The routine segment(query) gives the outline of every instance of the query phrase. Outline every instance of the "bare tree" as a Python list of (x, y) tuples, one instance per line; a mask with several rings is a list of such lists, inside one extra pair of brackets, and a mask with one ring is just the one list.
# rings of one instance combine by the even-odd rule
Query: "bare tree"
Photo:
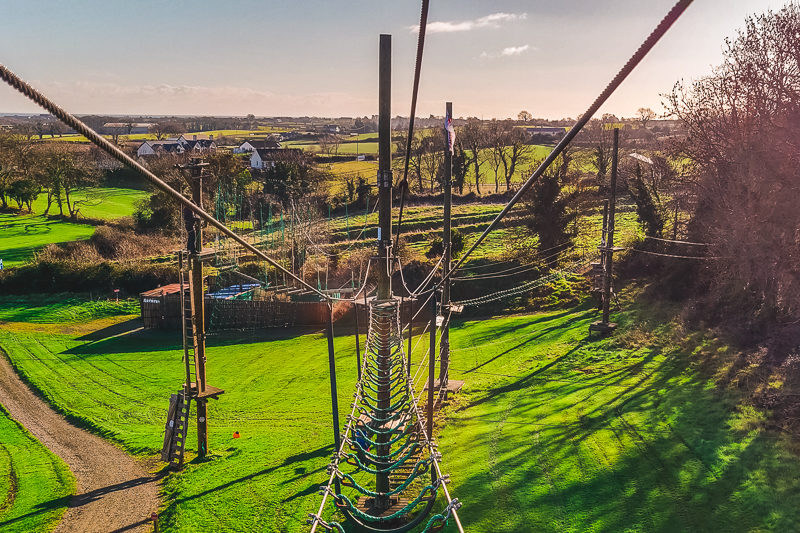
[(648, 123), (653, 120), (657, 117), (656, 113), (650, 108), (641, 107), (637, 111), (637, 118), (643, 129), (646, 129)]
[[(37, 181), (46, 190), (48, 197), (48, 204), (44, 214), (48, 213), (54, 200), (59, 207), (60, 215), (64, 215), (63, 208), (66, 204), (68, 215), (72, 220), (76, 220), (82, 207), (88, 204), (97, 202), (97, 198), (93, 198), (88, 190), (99, 182), (100, 175), (96, 165), (90, 158), (85, 150), (58, 144), (44, 146), (37, 151), (38, 164), (36, 169)], [(85, 192), (79, 197), (74, 196), (77, 191)]]
[(482, 123), (477, 119), (470, 119), (462, 130), (460, 137), (466, 150), (465, 154), (468, 158), (468, 164), (472, 164), (474, 169), (476, 192), (480, 195), (480, 167), (484, 160), (480, 150), (485, 146), (485, 129)]
[(697, 185), (693, 188), (695, 208), (690, 225), (690, 238), (713, 244), (711, 248), (719, 260), (712, 262), (719, 299), (737, 297), (736, 310), (745, 312), (747, 320), (774, 325), (779, 315), (800, 319), (800, 279), (797, 275), (798, 229), (800, 225), (800, 190), (797, 185), (797, 155), (800, 151), (800, 53), (800, 5), (791, 3), (778, 11), (748, 18), (735, 39), (726, 41), (722, 63), (712, 74), (689, 85), (677, 84), (668, 98), (668, 111), (681, 120), (687, 131), (687, 138), (679, 147), (678, 154), (692, 162), (691, 170)]
[(494, 174), (495, 192), (499, 192), (499, 170), (505, 158), (506, 142), (506, 131), (498, 121), (494, 120), (485, 125), (484, 129), (489, 156), (487, 159)]
[(503, 166), (506, 185), (507, 190), (511, 189), (511, 181), (518, 165), (524, 163), (533, 151), (533, 147), (527, 143), (529, 137), (523, 129), (515, 127), (511, 123), (506, 123), (504, 127), (505, 131), (502, 137), (504, 145), (503, 149), (500, 153), (501, 162)]
[(520, 121), (524, 122), (528, 122), (529, 121), (533, 118), (531, 114), (528, 111), (524, 110), (522, 112), (521, 110), (517, 117)]

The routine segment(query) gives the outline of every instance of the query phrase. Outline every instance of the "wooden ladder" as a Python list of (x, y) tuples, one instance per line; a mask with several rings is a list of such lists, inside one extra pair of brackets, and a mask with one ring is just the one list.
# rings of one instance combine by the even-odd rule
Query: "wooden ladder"
[(196, 359), (194, 329), (194, 322), (191, 301), (191, 280), (188, 257), (181, 253), (179, 263), (179, 278), (181, 301), (182, 325), (182, 333), (185, 369), (186, 373), (186, 386), (190, 388), (192, 384), (197, 382)]
[(169, 463), (169, 467), (174, 470), (178, 470), (183, 467), (185, 444), (187, 436), (191, 402), (191, 398), (186, 395), (183, 390), (178, 393), (171, 395), (167, 422), (161, 456), (162, 460)]

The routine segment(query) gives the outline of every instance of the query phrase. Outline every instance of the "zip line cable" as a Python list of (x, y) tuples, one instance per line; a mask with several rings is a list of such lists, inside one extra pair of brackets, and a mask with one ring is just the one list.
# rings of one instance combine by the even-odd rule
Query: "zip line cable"
[(599, 109), (676, 21), (694, 0), (679, 0), (677, 2), (614, 77), (611, 81), (547, 157), (520, 188), (497, 216), (487, 227), (477, 240), (438, 284), (437, 288), (441, 286), (454, 272), (458, 270), (470, 255), (498, 225), (531, 187), (571, 142)]
[(326, 295), (301, 279), (282, 266), (275, 260), (261, 251), (194, 203), (114, 145), (80, 120), (56, 104), (11, 71), (4, 65), (0, 63), (0, 78), (15, 89), (49, 112), (65, 124), (71, 127), (113, 158), (143, 176), (155, 186), (191, 210), (208, 223), (249, 251), (299, 282), (308, 289), (327, 299)]
[(422, 0), (420, 20), (418, 31), (418, 38), (415, 65), (410, 114), (409, 119), (409, 127), (406, 145), (403, 179), (400, 183), (402, 188), (401, 199), (398, 220), (397, 232), (395, 242), (395, 250), (398, 249), (400, 236), (402, 231), (402, 225), (404, 205), (408, 186), (408, 175), (411, 153), (411, 147), (413, 138), (415, 117), (420, 75), (422, 63), (426, 31), (429, 6), (429, 0)]

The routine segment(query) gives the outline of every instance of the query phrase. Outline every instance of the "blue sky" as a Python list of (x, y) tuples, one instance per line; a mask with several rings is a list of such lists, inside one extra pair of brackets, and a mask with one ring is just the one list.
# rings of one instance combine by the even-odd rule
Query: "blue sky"
[[(408, 114), (420, 4), (410, 1), (218, 1), (85, 0), (57, 1), (0, 0), (0, 61), (75, 113), (350, 116), (374, 114), (377, 108), (377, 49), (379, 33), (393, 34), (393, 114)], [(674, 0), (616, 0), (506, 1), (432, 0), (417, 115), (442, 114), (445, 100), (453, 100), (455, 116), (513, 117), (522, 109), (546, 118), (574, 117), (580, 114), (669, 9)], [(602, 110), (629, 117), (642, 105), (660, 109), (661, 96), (678, 80), (699, 77), (720, 61), (723, 38), (734, 35), (746, 15), (782, 6), (783, 0), (697, 0)], [(0, 88), (0, 112), (30, 112), (38, 109), (10, 89)]]

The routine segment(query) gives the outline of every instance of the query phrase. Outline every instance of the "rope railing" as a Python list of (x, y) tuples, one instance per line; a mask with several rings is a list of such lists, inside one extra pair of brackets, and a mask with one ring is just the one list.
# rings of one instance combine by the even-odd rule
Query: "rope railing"
[[(332, 531), (344, 531), (343, 525), (335, 521), (326, 521), (322, 517), (329, 495), (346, 518), (359, 524), (369, 524), (369, 530), (404, 531), (423, 526), (423, 520), (430, 515), (422, 531), (437, 529), (452, 518), (457, 520), (459, 531), (463, 531), (457, 518), (458, 500), (451, 498), (439, 464), (440, 456), (432, 439), (422, 430), (422, 422), (413, 380), (407, 370), (398, 300), (371, 301), (361, 380), (357, 384), (353, 406), (340, 448), (332, 458), (328, 483), (322, 487), (323, 500), (316, 514), (310, 514), (308, 522), (313, 533), (319, 527)], [(426, 472), (431, 472), (432, 479), (411, 501), (386, 516), (376, 514), (332, 487), (335, 482), (366, 497), (379, 498), (392, 498), (410, 489), (415, 481)], [(381, 490), (364, 485), (358, 475), (401, 475), (393, 489)], [(430, 514), (439, 492), (444, 493), (446, 504), (440, 513)], [(394, 528), (387, 523), (391, 520), (409, 516), (422, 505), (423, 509), (413, 515), (405, 525)], [(370, 391), (377, 392), (381, 399), (376, 398)], [(353, 468), (353, 472), (344, 471), (344, 467)], [(374, 404), (383, 400), (386, 405)]]

